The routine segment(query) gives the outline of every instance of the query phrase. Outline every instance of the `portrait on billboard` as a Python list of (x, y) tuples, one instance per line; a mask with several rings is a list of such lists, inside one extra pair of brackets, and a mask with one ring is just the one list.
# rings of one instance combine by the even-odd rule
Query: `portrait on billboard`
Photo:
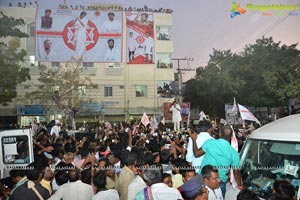
[[(103, 11), (103, 12), (88, 10), (51, 9), (38, 9), (36, 19), (36, 56), (38, 61), (65, 62), (121, 62), (122, 42), (122, 12), (111, 12)], [(109, 47), (108, 40), (112, 41)]]
[(127, 50), (127, 54), (126, 59), (128, 64), (153, 64), (155, 55), (154, 48), (154, 39), (153, 18), (153, 14), (144, 12), (131, 12), (127, 11), (126, 14), (126, 26)]

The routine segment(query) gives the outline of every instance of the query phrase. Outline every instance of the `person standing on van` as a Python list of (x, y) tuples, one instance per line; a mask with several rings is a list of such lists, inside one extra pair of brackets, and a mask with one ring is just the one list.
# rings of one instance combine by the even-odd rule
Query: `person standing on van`
[(179, 131), (180, 129), (180, 123), (182, 120), (180, 110), (181, 110), (180, 106), (177, 102), (176, 99), (174, 102), (173, 100), (172, 106), (171, 104), (170, 110), (172, 113), (172, 121), (174, 124), (174, 131)]
[(228, 177), (228, 175), (230, 168), (233, 168), (233, 174), (238, 186), (238, 189), (243, 190), (243, 185), (240, 170), (240, 158), (238, 153), (230, 144), (231, 138), (233, 134), (231, 127), (228, 125), (224, 125), (226, 126), (221, 127), (219, 135), (220, 135), (220, 138), (215, 140), (208, 140), (203, 144), (201, 148), (198, 149), (196, 141), (197, 139), (197, 134), (189, 134), (192, 139), (193, 143), (193, 151), (196, 158), (205, 154), (201, 167), (202, 168), (207, 165), (211, 165), (218, 169), (221, 182), (220, 187), (222, 191), (223, 198), (225, 198), (226, 188), (226, 184)]

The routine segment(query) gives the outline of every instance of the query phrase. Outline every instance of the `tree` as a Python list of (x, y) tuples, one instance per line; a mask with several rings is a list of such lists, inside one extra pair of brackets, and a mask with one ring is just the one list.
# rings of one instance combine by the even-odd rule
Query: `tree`
[(83, 90), (90, 88), (92, 85), (91, 80), (88, 76), (84, 77), (80, 76), (82, 70), (80, 62), (74, 63), (67, 62), (64, 66), (60, 66), (57, 70), (49, 69), (43, 65), (40, 66), (40, 76), (38, 79), (41, 85), (40, 89), (27, 94), (26, 93), (26, 97), (33, 99), (36, 103), (44, 105), (56, 105), (60, 111), (63, 111), (64, 116), (69, 116), (74, 117), (78, 111), (81, 103), (89, 100), (85, 95), (85, 91)]
[(19, 50), (20, 44), (20, 40), (17, 38), (27, 37), (27, 34), (19, 30), (17, 26), (21, 26), (25, 25), (24, 19), (16, 19), (12, 17), (8, 17), (1, 12), (0, 15), (0, 37), (3, 38), (10, 36), (15, 37), (8, 42), (8, 44), (0, 41), (0, 103), (4, 105), (8, 105), (7, 103), (17, 96), (16, 89), (16, 85), (20, 83), (31, 79), (29, 72), (29, 68), (23, 67), (19, 64), (24, 62), (24, 58), (27, 54), (25, 50)]
[(192, 106), (199, 108), (212, 116), (224, 116), (224, 104), (232, 102), (235, 96), (239, 103), (247, 105), (272, 107), (286, 105), (287, 101), (292, 98), (299, 98), (300, 94), (300, 63), (300, 51), (296, 48), (297, 44), (289, 45), (280, 45), (280, 42), (275, 43), (272, 38), (263, 38), (257, 40), (255, 44), (246, 45), (244, 51), (238, 55), (231, 53), (231, 50), (223, 51), (214, 49), (209, 61), (207, 65), (197, 69), (197, 73), (195, 79), (187, 81), (187, 86), (185, 100), (190, 101)]

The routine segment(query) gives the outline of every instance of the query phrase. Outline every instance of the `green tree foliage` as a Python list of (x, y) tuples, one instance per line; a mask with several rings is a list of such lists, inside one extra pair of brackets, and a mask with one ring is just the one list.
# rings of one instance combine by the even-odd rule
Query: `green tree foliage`
[(87, 99), (82, 94), (81, 88), (86, 86), (86, 90), (92, 86), (91, 79), (88, 77), (81, 77), (82, 68), (80, 66), (80, 62), (77, 63), (66, 63), (65, 66), (61, 66), (56, 70), (48, 69), (44, 66), (40, 66), (40, 76), (38, 79), (41, 84), (42, 84), (43, 88), (33, 92), (27, 94), (25, 97), (33, 99), (36, 103), (46, 105), (53, 105), (53, 102), (61, 110), (67, 115), (73, 112), (73, 110), (79, 108), (80, 103)]
[(240, 104), (259, 106), (279, 106), (286, 105), (288, 99), (300, 97), (300, 51), (296, 48), (297, 44), (289, 45), (280, 45), (280, 42), (275, 43), (272, 38), (262, 38), (257, 40), (255, 44), (250, 44), (245, 47), (243, 52), (238, 55), (231, 52), (230, 50), (224, 51), (214, 49), (209, 61), (207, 65), (197, 69), (195, 78), (188, 81), (186, 90), (185, 101), (190, 101), (192, 106), (203, 110), (211, 116), (224, 116), (224, 104), (233, 102), (235, 96)]
[(18, 28), (25, 25), (25, 21), (22, 19), (21, 18), (17, 19), (13, 17), (10, 17), (6, 16), (1, 10), (0, 15), (0, 37), (4, 37), (5, 38), (9, 36), (13, 37), (22, 38), (27, 37), (29, 36)]
[(19, 50), (20, 44), (20, 39), (17, 38), (27, 37), (27, 34), (19, 30), (19, 27), (25, 25), (24, 19), (16, 19), (12, 17), (8, 17), (1, 12), (0, 15), (0, 38), (5, 38), (9, 36), (14, 37), (8, 43), (0, 42), (0, 103), (6, 106), (9, 101), (16, 97), (16, 85), (20, 83), (31, 79), (29, 73), (29, 68), (22, 67), (20, 63), (24, 63), (24, 58), (27, 54), (25, 50)]

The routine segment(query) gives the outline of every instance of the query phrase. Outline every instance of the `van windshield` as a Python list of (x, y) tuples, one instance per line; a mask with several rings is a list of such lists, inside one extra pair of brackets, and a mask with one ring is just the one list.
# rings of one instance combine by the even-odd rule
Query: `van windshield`
[(3, 151), (2, 153), (3, 163), (6, 164), (25, 164), (30, 162), (29, 155), (29, 149), (28, 136), (20, 135), (18, 136), (6, 136), (2, 137), (2, 141), (1, 142)]
[(300, 172), (299, 168), (300, 164), (300, 143), (294, 142), (283, 142), (263, 140), (258, 140), (248, 139), (241, 153), (241, 157), (242, 173), (244, 184), (247, 188), (254, 191), (261, 197), (267, 199), (271, 195), (273, 183), (277, 180), (285, 179), (291, 183), (295, 188), (295, 192), (297, 192), (299, 187), (299, 182)]

